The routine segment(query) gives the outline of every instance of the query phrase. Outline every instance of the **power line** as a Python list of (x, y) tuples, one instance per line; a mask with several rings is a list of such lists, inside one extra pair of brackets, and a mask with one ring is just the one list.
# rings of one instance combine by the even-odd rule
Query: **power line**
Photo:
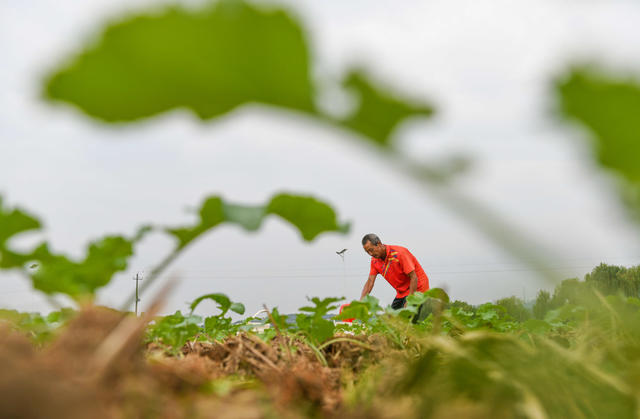
[[(468, 266), (481, 267), (501, 266), (508, 267), (512, 266), (516, 267), (522, 265), (518, 263), (500, 262), (493, 262), (491, 263), (462, 263), (440, 264), (434, 264), (424, 263), (423, 266), (430, 272), (436, 272), (438, 268), (456, 268)], [(594, 260), (594, 262), (588, 265), (584, 265), (567, 267), (567, 269), (589, 267), (595, 267), (594, 264), (614, 259), (633, 259), (640, 260), (640, 257), (632, 257), (620, 256), (618, 257), (603, 257), (599, 258), (595, 257), (578, 257), (552, 261), (551, 265), (567, 262), (583, 260)], [(338, 270), (337, 267), (321, 266), (311, 268), (307, 266), (302, 267), (287, 267), (279, 268), (288, 273), (295, 272), (318, 272), (325, 271), (329, 272)], [(214, 271), (220, 274), (229, 274), (237, 272), (246, 272), (246, 268), (228, 268)], [(183, 272), (189, 273), (208, 272), (212, 272), (211, 268), (205, 268), (197, 269), (189, 268), (187, 269), (179, 269)], [(515, 268), (518, 270), (535, 270), (528, 268)], [(550, 269), (558, 269), (552, 266)]]
[[(258, 272), (254, 274), (246, 274), (242, 275), (232, 274), (224, 274), (213, 272), (207, 275), (185, 275), (181, 277), (184, 279), (285, 279), (308, 278), (338, 278), (342, 276), (342, 273), (338, 271), (326, 273), (310, 274), (298, 274), (289, 272), (283, 273), (272, 273)], [(534, 269), (530, 268), (509, 268), (507, 269), (469, 270), (445, 271), (429, 270), (426, 272), (428, 276), (447, 275), (454, 275), (492, 273), (523, 272), (538, 272)], [(563, 271), (579, 269), (589, 269), (593, 265), (582, 265), (578, 266), (550, 267), (547, 269), (558, 271)], [(367, 277), (368, 271), (364, 270), (356, 272), (350, 272), (344, 276), (350, 278), (358, 278)]]

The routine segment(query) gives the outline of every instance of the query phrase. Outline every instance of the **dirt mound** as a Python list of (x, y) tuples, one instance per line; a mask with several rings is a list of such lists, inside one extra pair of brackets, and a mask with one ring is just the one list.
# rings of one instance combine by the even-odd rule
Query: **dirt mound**
[(44, 417), (57, 418), (100, 418), (107, 417), (105, 413), (105, 405), (101, 402), (96, 388), (92, 386), (86, 386), (82, 380), (74, 380), (69, 377), (60, 375), (47, 359), (33, 349), (27, 338), (5, 328), (0, 333), (0, 394), (0, 417), (13, 418), (40, 418)]
[(196, 354), (219, 366), (215, 370), (227, 374), (237, 374), (241, 376), (254, 376), (264, 383), (276, 402), (282, 407), (294, 403), (314, 409), (320, 409), (326, 413), (335, 411), (341, 404), (340, 385), (340, 369), (327, 367), (311, 348), (303, 342), (289, 337), (279, 336), (267, 343), (255, 336), (248, 334), (242, 334), (229, 338), (222, 343), (189, 343), (182, 349), (187, 358)]
[(280, 335), (267, 343), (251, 333), (233, 336), (220, 343), (190, 342), (183, 347), (180, 356), (168, 356), (161, 347), (151, 344), (145, 348), (141, 343), (145, 325), (144, 320), (109, 309), (97, 307), (86, 307), (64, 328), (50, 345), (36, 350), (27, 338), (0, 325), (0, 417), (23, 418), (118, 418), (141, 417), (178, 418), (238, 417), (255, 418), (268, 416), (281, 417), (332, 416), (341, 411), (342, 402), (341, 385), (342, 370), (359, 370), (377, 349), (377, 343), (369, 337), (337, 336), (320, 350), (294, 338)]
[(387, 352), (387, 339), (378, 335), (363, 335), (359, 336), (347, 335), (336, 335), (333, 339), (329, 340), (327, 345), (323, 347), (323, 353), (329, 366), (333, 368), (347, 368), (355, 372), (361, 371), (365, 367), (378, 359)]
[(122, 313), (108, 308), (95, 306), (87, 306), (60, 331), (58, 337), (47, 347), (43, 351), (42, 356), (49, 358), (52, 364), (64, 369), (65, 375), (85, 373), (93, 356), (100, 345), (125, 317)]
[[(151, 412), (160, 417), (172, 410), (171, 398), (168, 391), (149, 372), (143, 357), (140, 343), (141, 333), (133, 337), (134, 351), (122, 352), (125, 356), (117, 358), (106, 365), (101, 365), (99, 354), (105, 343), (122, 324), (126, 316), (113, 310), (97, 307), (87, 307), (76, 316), (51, 345), (36, 351), (25, 338), (7, 330), (0, 331), (0, 367), (3, 372), (0, 376), (0, 417), (23, 418), (88, 418), (139, 417)], [(134, 318), (130, 318), (128, 322), (139, 322)]]

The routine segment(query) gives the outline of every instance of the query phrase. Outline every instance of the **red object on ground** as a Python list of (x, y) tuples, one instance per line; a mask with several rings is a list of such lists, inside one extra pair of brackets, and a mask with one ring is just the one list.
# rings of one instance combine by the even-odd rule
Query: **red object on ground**
[(429, 283), (428, 278), (422, 267), (414, 256), (409, 250), (401, 246), (391, 245), (385, 245), (387, 250), (387, 254), (384, 261), (371, 257), (371, 264), (370, 275), (382, 275), (397, 292), (396, 298), (402, 298), (410, 294), (410, 280), (408, 274), (414, 270), (418, 278), (417, 291), (424, 292), (429, 289)]
[[(350, 305), (349, 303), (345, 303), (340, 306), (339, 313), (342, 313), (343, 309)], [(345, 322), (350, 322), (350, 323), (354, 321), (356, 319), (354, 318), (349, 318), (351, 319), (347, 319), (341, 320)]]

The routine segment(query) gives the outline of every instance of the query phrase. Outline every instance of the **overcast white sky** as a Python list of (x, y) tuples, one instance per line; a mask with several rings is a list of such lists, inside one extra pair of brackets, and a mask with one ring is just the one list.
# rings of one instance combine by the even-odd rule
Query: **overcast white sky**
[[(197, 206), (205, 195), (218, 194), (237, 202), (260, 203), (279, 190), (310, 193), (333, 204), (342, 218), (353, 222), (350, 235), (325, 234), (311, 244), (304, 244), (292, 228), (272, 218), (258, 234), (248, 234), (235, 227), (221, 227), (199, 242), (170, 268), (181, 280), (164, 311), (186, 308), (184, 303), (203, 293), (222, 292), (246, 304), (250, 315), (265, 303), (289, 312), (304, 304), (305, 296), (345, 295), (357, 299), (368, 272), (369, 259), (360, 246), (361, 235), (376, 231), (386, 243), (405, 245), (419, 258), (433, 285), (445, 287), (453, 298), (477, 303), (515, 294), (532, 298), (545, 283), (427, 195), (385, 165), (370, 150), (333, 130), (296, 119), (283, 112), (255, 106), (245, 108), (220, 121), (204, 124), (181, 110), (117, 129), (90, 120), (69, 107), (46, 104), (38, 98), (42, 75), (97, 30), (105, 19), (158, 2), (99, 0), (88, 2), (42, 0), (26, 2), (3, 2), (0, 12), (0, 39), (3, 57), (0, 69), (0, 193), (9, 204), (27, 208), (45, 222), (45, 233), (16, 243), (25, 247), (46, 236), (55, 249), (80, 257), (87, 241), (109, 233), (131, 234), (141, 223), (183, 224), (192, 220), (184, 210)], [(405, 152), (433, 161), (461, 152), (474, 160), (473, 170), (458, 181), (458, 186), (546, 245), (553, 255), (548, 262), (562, 277), (582, 276), (600, 262), (630, 265), (640, 263), (639, 228), (628, 223), (606, 175), (594, 170), (579, 131), (556, 123), (550, 81), (575, 61), (596, 60), (615, 68), (640, 70), (640, 4), (633, 1), (404, 1), (292, 1), (288, 2), (309, 30), (318, 78), (333, 79), (354, 64), (362, 64), (385, 83), (434, 103), (440, 111), (434, 120), (410, 122), (397, 131), (397, 140)], [(127, 273), (120, 275), (99, 294), (99, 302), (118, 306), (133, 288), (132, 274), (147, 269), (170, 249), (170, 241), (154, 234), (143, 242)], [(24, 279), (0, 272), (0, 307), (47, 311), (49, 307)], [(395, 296), (390, 286), (380, 277), (373, 293), (387, 303)], [(334, 251), (347, 247), (345, 267)]]

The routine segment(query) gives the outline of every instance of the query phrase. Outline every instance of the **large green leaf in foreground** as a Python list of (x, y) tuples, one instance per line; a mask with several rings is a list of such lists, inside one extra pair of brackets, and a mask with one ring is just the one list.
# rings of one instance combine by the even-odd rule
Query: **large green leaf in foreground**
[(309, 75), (307, 46), (301, 29), (287, 13), (281, 10), (257, 8), (238, 1), (225, 1), (198, 11), (172, 7), (159, 13), (139, 14), (107, 26), (98, 42), (89, 46), (49, 79), (46, 92), (49, 97), (73, 103), (90, 115), (106, 121), (129, 121), (181, 107), (190, 109), (203, 119), (219, 116), (246, 102), (260, 102), (307, 111), (313, 110), (312, 89)]
[(301, 112), (359, 133), (375, 144), (389, 146), (394, 127), (411, 115), (428, 116), (434, 111), (430, 106), (407, 101), (394, 92), (377, 87), (361, 72), (350, 72), (343, 84), (356, 98), (356, 108), (342, 118), (329, 117), (317, 108), (318, 96), (312, 81), (313, 62), (304, 28), (291, 14), (280, 8), (259, 6), (238, 0), (224, 0), (200, 9), (173, 7), (131, 15), (107, 25), (96, 41), (86, 44), (82, 50), (53, 72), (46, 81), (45, 92), (47, 98), (72, 104), (91, 116), (107, 122), (126, 122), (159, 114), (172, 109), (187, 108), (205, 120), (220, 116), (243, 104), (257, 102)]
[(108, 236), (90, 243), (88, 247), (86, 258), (76, 261), (64, 255), (52, 253), (47, 243), (43, 243), (30, 251), (14, 251), (7, 246), (9, 239), (16, 237), (25, 232), (40, 230), (41, 226), (39, 220), (18, 209), (12, 209), (4, 208), (0, 197), (0, 269), (18, 269), (30, 278), (34, 288), (49, 294), (63, 293), (75, 298), (93, 294), (95, 290), (107, 284), (115, 273), (126, 269), (128, 258), (133, 255), (133, 244), (145, 234), (140, 232), (133, 240), (120, 236)]
[(0, 197), (0, 268), (9, 268), (20, 267), (29, 260), (24, 255), (11, 251), (8, 247), (8, 242), (11, 237), (21, 233), (40, 229), (40, 222), (35, 218), (17, 208), (10, 209), (4, 207), (2, 197)]
[(559, 96), (561, 114), (571, 120), (577, 121), (590, 131), (594, 156), (599, 164), (615, 173), (621, 180), (620, 190), (625, 200), (640, 218), (640, 82), (631, 79), (616, 77), (587, 67), (575, 69), (558, 82), (556, 86)]
[(89, 244), (86, 257), (79, 261), (74, 261), (66, 256), (53, 254), (45, 243), (37, 248), (32, 255), (33, 259), (39, 261), (38, 266), (31, 274), (33, 287), (48, 294), (61, 293), (74, 297), (79, 297), (91, 295), (99, 288), (107, 285), (115, 274), (126, 269), (128, 260), (133, 254), (134, 241), (121, 236), (107, 236)]
[[(133, 255), (135, 244), (154, 228), (146, 226), (139, 229), (132, 238), (121, 236), (107, 236), (89, 243), (84, 259), (77, 260), (51, 251), (48, 243), (42, 243), (32, 251), (20, 252), (10, 250), (6, 245), (9, 239), (23, 232), (41, 228), (38, 220), (17, 209), (4, 208), (0, 199), (0, 269), (18, 269), (31, 279), (34, 288), (49, 294), (62, 293), (77, 299), (93, 295), (97, 289), (108, 284), (116, 273), (126, 270), (129, 258)], [(323, 232), (348, 232), (348, 224), (338, 223), (334, 210), (328, 205), (311, 197), (285, 194), (281, 194), (274, 197), (264, 205), (255, 206), (227, 203), (219, 197), (210, 197), (205, 200), (200, 209), (198, 223), (192, 226), (161, 229), (177, 239), (178, 243), (174, 254), (182, 250), (197, 238), (222, 223), (230, 223), (239, 225), (250, 232), (260, 228), (263, 220), (270, 214), (279, 216), (294, 226), (306, 241), (310, 241)], [(25, 266), (29, 262), (30, 267)]]
[(353, 72), (348, 75), (343, 83), (357, 98), (359, 102), (358, 108), (342, 122), (345, 126), (366, 136), (380, 146), (388, 146), (390, 141), (393, 130), (400, 121), (412, 116), (430, 116), (435, 110), (430, 106), (402, 98), (389, 89), (385, 89), (376, 86), (360, 72)]
[(191, 226), (165, 229), (178, 240), (178, 249), (183, 248), (209, 230), (224, 222), (238, 225), (248, 231), (255, 231), (259, 229), (264, 219), (271, 214), (279, 216), (294, 226), (306, 241), (310, 241), (323, 232), (348, 232), (349, 225), (345, 223), (339, 223), (333, 209), (328, 205), (311, 197), (286, 194), (280, 194), (273, 197), (266, 205), (258, 206), (239, 205), (226, 202), (221, 198), (216, 196), (207, 198), (199, 211), (200, 221), (196, 224)]

